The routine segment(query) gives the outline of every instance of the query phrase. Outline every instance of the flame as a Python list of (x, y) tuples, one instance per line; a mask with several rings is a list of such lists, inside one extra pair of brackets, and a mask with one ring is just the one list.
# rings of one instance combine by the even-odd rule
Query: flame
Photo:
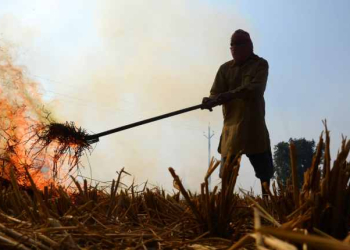
[[(42, 97), (38, 90), (39, 84), (25, 76), (23, 72), (23, 67), (14, 65), (9, 52), (4, 49), (0, 48), (0, 177), (10, 179), (10, 168), (13, 168), (16, 175), (17, 180), (20, 185), (29, 186), (30, 184), (28, 177), (25, 170), (27, 169), (38, 189), (42, 189), (46, 186), (54, 184), (63, 180), (60, 176), (66, 177), (71, 169), (64, 167), (57, 169), (58, 164), (64, 165), (64, 160), (72, 160), (70, 156), (60, 156), (55, 153), (55, 145), (48, 147), (43, 147), (38, 144), (35, 132), (35, 128), (47, 122), (48, 112), (42, 108), (43, 104)], [(55, 167), (58, 174), (56, 180), (52, 174)]]

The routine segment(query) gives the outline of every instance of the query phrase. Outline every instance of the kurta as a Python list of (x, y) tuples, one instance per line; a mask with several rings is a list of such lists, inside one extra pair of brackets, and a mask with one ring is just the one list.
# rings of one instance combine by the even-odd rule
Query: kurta
[(268, 132), (265, 121), (265, 103), (264, 96), (268, 75), (268, 62), (264, 59), (254, 54), (241, 65), (236, 64), (233, 60), (227, 62), (220, 67), (218, 71), (214, 82), (210, 92), (210, 97), (214, 97), (221, 93), (229, 91), (234, 93), (234, 99), (227, 103), (223, 104), (222, 108), (224, 120), (224, 124), (218, 150), (224, 158), (230, 152), (235, 155), (241, 151), (245, 154), (252, 154), (261, 153), (270, 150), (270, 141)]

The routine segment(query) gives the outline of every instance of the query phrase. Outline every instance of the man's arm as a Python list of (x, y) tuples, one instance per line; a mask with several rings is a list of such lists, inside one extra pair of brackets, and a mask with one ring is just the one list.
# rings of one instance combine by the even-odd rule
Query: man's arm
[(214, 82), (210, 91), (210, 96), (208, 97), (204, 97), (202, 101), (203, 108), (201, 109), (209, 109), (211, 112), (212, 110), (211, 108), (221, 104), (217, 102), (217, 97), (221, 94), (228, 91), (226, 82), (224, 65), (222, 65), (219, 69), (216, 75)]
[(228, 89), (226, 81), (225, 72), (224, 74), (225, 69), (225, 65), (222, 65), (219, 69), (217, 73), (212, 87), (210, 91), (210, 98), (214, 98), (220, 94), (225, 92), (229, 90)]
[(268, 75), (269, 66), (266, 60), (262, 60), (259, 64), (255, 75), (249, 83), (234, 90), (230, 91), (230, 93), (232, 93), (231, 99), (237, 98), (238, 99), (248, 99), (260, 96), (263, 96), (266, 86)]
[(215, 101), (216, 105), (221, 105), (234, 99), (249, 99), (254, 98), (259, 96), (263, 96), (266, 86), (268, 75), (268, 71), (269, 67), (267, 61), (265, 60), (261, 60), (258, 66), (255, 74), (249, 83), (247, 83), (247, 84), (230, 91), (227, 91), (223, 93), (219, 93), (219, 94), (215, 96)]

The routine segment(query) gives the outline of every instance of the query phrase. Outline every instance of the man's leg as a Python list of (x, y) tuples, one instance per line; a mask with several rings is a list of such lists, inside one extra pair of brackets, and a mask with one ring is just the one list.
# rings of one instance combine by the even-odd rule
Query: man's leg
[(227, 157), (222, 157), (221, 155), (221, 159), (219, 173), (219, 177), (222, 178), (224, 167), (224, 165), (226, 161)]
[(254, 168), (256, 177), (260, 179), (261, 182), (262, 194), (263, 197), (268, 197), (268, 190), (270, 186), (270, 179), (272, 178), (274, 171), (273, 165), (272, 154), (270, 150), (263, 153), (255, 154), (246, 154)]
[[(225, 162), (226, 164), (227, 157), (221, 157), (221, 160), (219, 173), (219, 177), (222, 178), (224, 169)], [(235, 155), (232, 155), (230, 160), (231, 160), (230, 164), (232, 163), (235, 158)]]

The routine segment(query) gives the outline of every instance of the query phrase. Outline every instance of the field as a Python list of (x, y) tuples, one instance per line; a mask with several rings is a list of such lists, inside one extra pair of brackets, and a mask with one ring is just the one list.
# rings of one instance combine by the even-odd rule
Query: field
[[(122, 169), (117, 179), (107, 186), (102, 183), (92, 186), (87, 180), (79, 181), (71, 175), (73, 185), (69, 189), (53, 183), (45, 186), (38, 186), (27, 167), (23, 167), (24, 173), (18, 178), (19, 171), (12, 165), (3, 160), (3, 167), (9, 168), (8, 177), (1, 180), (0, 195), (0, 245), (2, 249), (231, 249), (350, 249), (350, 237), (348, 233), (350, 224), (350, 164), (346, 161), (350, 148), (350, 141), (344, 139), (337, 157), (332, 166), (329, 151), (329, 132), (325, 126), (325, 133), (321, 135), (312, 165), (305, 173), (305, 181), (301, 190), (296, 187), (298, 182), (296, 172), (295, 148), (291, 145), (291, 157), (292, 175), (286, 186), (282, 186), (278, 180), (274, 181), (268, 198), (263, 199), (243, 190), (238, 194), (234, 190), (240, 166), (240, 157), (236, 158), (231, 165), (225, 164), (221, 187), (216, 186), (210, 193), (208, 187), (208, 178), (219, 165), (218, 161), (212, 160), (211, 167), (205, 175), (199, 194), (192, 193), (183, 186), (174, 169), (168, 168), (174, 180), (175, 193), (170, 194), (156, 187), (150, 187), (146, 184), (140, 187), (136, 185), (126, 186), (121, 182), (123, 176), (129, 174)], [(325, 148), (323, 157), (321, 148)], [(29, 184), (23, 185), (25, 179)]]

